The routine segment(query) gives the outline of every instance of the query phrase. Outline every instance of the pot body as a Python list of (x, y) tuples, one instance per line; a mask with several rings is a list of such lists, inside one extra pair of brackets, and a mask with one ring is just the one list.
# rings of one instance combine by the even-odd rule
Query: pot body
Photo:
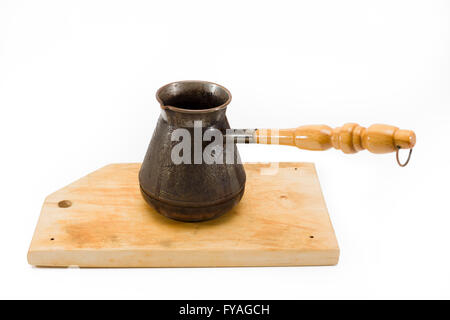
[[(244, 192), (246, 177), (244, 169), (240, 161), (236, 145), (229, 146), (234, 153), (234, 161), (227, 163), (227, 148), (223, 148), (223, 163), (206, 164), (203, 160), (199, 163), (194, 160), (194, 152), (191, 152), (189, 163), (175, 164), (172, 158), (173, 147), (181, 142), (173, 139), (173, 132), (178, 129), (183, 129), (190, 134), (190, 150), (194, 151), (195, 135), (201, 132), (202, 138), (205, 131), (211, 129), (216, 129), (225, 134), (225, 130), (230, 128), (225, 114), (226, 108), (222, 108), (204, 113), (185, 113), (174, 110), (163, 108), (139, 173), (139, 179), (141, 191), (145, 200), (164, 216), (177, 220), (192, 222), (213, 219), (228, 211), (239, 202)], [(201, 148), (202, 153), (210, 142), (201, 140)]]

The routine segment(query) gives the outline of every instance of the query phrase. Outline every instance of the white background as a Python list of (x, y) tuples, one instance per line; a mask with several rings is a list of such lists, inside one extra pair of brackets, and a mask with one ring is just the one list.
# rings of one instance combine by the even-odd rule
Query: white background
[[(40, 1), (0, 1), (0, 171), (0, 298), (156, 298), (160, 299), (235, 298), (450, 298), (449, 124), (450, 120), (450, 5), (448, 1)], [(57, 269), (33, 268), (27, 264), (26, 256), (44, 197), (84, 175), (109, 163), (141, 162), (160, 112), (153, 94), (164, 83), (184, 79), (212, 80), (229, 88), (234, 97), (227, 114), (233, 128), (294, 127), (306, 124), (324, 124), (339, 126), (347, 122), (357, 122), (365, 126), (375, 123), (384, 123), (415, 130), (418, 140), (410, 164), (405, 169), (396, 166), (394, 154), (376, 155), (366, 152), (348, 156), (339, 151), (309, 152), (289, 147), (249, 145), (240, 146), (241, 157), (246, 161), (315, 161), (341, 251), (340, 263), (332, 267), (146, 269)]]

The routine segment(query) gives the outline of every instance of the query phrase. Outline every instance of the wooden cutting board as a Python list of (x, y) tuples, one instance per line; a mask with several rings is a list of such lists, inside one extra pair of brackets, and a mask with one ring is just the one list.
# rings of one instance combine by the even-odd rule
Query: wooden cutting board
[(92, 173), (48, 196), (45, 200), (28, 254), (28, 261), (31, 265), (59, 267), (73, 266), (84, 267), (193, 267), (334, 265), (338, 262), (339, 248), (323, 197), (314, 164), (302, 163), (245, 164), (247, 179), (245, 194), (237, 207), (221, 217), (211, 221), (195, 223), (178, 222), (161, 216), (141, 198), (138, 182), (139, 163), (127, 164), (111, 164)]

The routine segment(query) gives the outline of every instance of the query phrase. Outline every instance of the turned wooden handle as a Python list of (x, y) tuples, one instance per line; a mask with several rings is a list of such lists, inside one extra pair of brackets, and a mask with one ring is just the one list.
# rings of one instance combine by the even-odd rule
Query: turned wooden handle
[(406, 149), (410, 149), (414, 147), (416, 140), (415, 133), (410, 130), (404, 130), (394, 126), (379, 124), (375, 124), (367, 128), (358, 125), (354, 123), (348, 123), (340, 127), (334, 129), (325, 125), (309, 125), (291, 129), (256, 129), (255, 136), (256, 143), (267, 144), (275, 144), (296, 146), (301, 149), (312, 150), (326, 150), (332, 147), (339, 149), (348, 154), (354, 153), (366, 149), (373, 153), (387, 153), (396, 151), (399, 148)]

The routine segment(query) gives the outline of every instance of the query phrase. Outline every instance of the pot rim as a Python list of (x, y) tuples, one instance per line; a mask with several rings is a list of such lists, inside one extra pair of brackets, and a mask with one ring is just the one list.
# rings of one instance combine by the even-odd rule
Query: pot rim
[[(228, 89), (221, 85), (213, 82), (200, 80), (183, 80), (171, 82), (159, 88), (156, 93), (156, 98), (160, 105), (161, 109), (165, 110), (168, 109), (177, 112), (194, 114), (207, 113), (215, 112), (227, 108), (228, 104), (231, 102), (232, 98), (231, 92)], [(207, 84), (214, 85), (225, 91), (228, 95), (228, 99), (222, 104), (216, 107), (204, 109), (189, 109), (181, 108), (169, 105), (165, 105), (163, 101), (161, 100), (160, 95), (161, 91), (170, 86), (179, 83), (202, 83)]]

